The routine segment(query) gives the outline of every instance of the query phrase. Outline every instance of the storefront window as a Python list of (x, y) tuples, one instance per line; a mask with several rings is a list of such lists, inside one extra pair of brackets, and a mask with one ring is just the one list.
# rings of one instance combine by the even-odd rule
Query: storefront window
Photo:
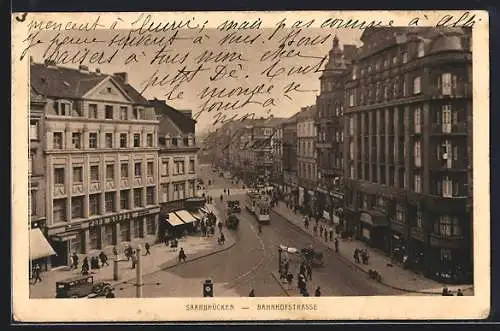
[(135, 238), (139, 238), (143, 236), (142, 233), (142, 219), (135, 219), (133, 225), (134, 223), (134, 236)]
[(130, 239), (130, 222), (128, 221), (124, 222), (123, 221), (120, 225), (121, 241), (129, 241)]
[(113, 245), (113, 229), (114, 225), (112, 224), (106, 224), (105, 227), (104, 231), (105, 233), (103, 240), (103, 246), (106, 246)]
[(71, 239), (70, 244), (70, 252), (71, 254), (75, 252), (78, 254), (83, 253), (83, 249), (82, 245), (83, 241), (83, 237), (81, 233), (77, 233), (75, 238)]
[(89, 230), (89, 241), (90, 249), (99, 249), (100, 247), (100, 227), (90, 227)]
[(147, 234), (150, 235), (154, 235), (156, 231), (155, 231), (156, 229), (155, 224), (155, 220), (154, 216), (149, 216), (147, 219), (146, 228)]

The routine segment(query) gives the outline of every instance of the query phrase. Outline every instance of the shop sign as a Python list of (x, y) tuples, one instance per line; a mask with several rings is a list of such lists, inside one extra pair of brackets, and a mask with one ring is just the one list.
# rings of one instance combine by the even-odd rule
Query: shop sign
[(122, 214), (116, 215), (90, 220), (88, 224), (90, 228), (91, 227), (98, 226), (105, 224), (113, 224), (121, 221), (126, 220), (131, 218), (131, 213), (124, 213)]

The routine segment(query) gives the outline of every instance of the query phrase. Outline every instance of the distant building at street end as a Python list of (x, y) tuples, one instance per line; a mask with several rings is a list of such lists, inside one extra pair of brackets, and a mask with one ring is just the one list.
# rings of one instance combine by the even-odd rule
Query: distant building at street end
[(349, 228), (353, 234), (390, 255), (396, 263), (402, 263), (411, 268), (423, 271), (428, 276), (443, 282), (469, 282), (473, 271), (471, 190), (472, 149), (472, 77), (471, 30), (459, 28), (399, 28), (383, 29), (371, 28), (365, 30), (361, 38), (363, 45), (359, 50), (350, 77), (346, 82), (344, 136), (344, 174), (346, 178), (345, 210)]
[[(149, 101), (154, 110), (159, 121), (158, 140), (159, 154), (158, 158), (159, 170), (159, 203), (161, 207), (159, 233), (161, 238), (174, 234), (179, 228), (169, 217), (179, 217), (184, 223), (191, 224), (194, 220), (189, 214), (181, 211), (196, 211), (203, 203), (192, 205), (191, 203), (197, 195), (198, 180), (197, 175), (197, 155), (199, 150), (195, 137), (195, 127), (196, 121), (192, 119), (188, 112), (177, 110), (170, 106), (163, 100), (154, 99)], [(183, 219), (183, 214), (188, 219)]]
[(297, 175), (299, 187), (298, 206), (308, 215), (317, 215), (317, 205), (315, 193), (317, 182), (317, 168), (316, 159), (317, 153), (315, 149), (315, 144), (317, 136), (317, 131), (315, 123), (316, 106), (308, 106), (302, 108), (296, 117), (297, 125)]
[(68, 265), (72, 253), (95, 254), (109, 246), (135, 241), (154, 240), (157, 236), (159, 207), (157, 199), (158, 123), (154, 111), (147, 102), (128, 82), (126, 73), (107, 75), (97, 70), (92, 73), (85, 65), (75, 69), (58, 66), (47, 60), (44, 64), (30, 63), (30, 84), (35, 95), (42, 96), (45, 104), (32, 102), (34, 136), (37, 120), (39, 124), (35, 139), (30, 139), (31, 146), (37, 146), (32, 166), (36, 174), (43, 174), (45, 180), (44, 199), (39, 197), (40, 191), (35, 189), (37, 196), (31, 200), (44, 206), (46, 220), (43, 226), (43, 231), (56, 253), (51, 260), (52, 266)]
[(318, 184), (316, 189), (317, 211), (319, 215), (338, 228), (346, 230), (346, 225), (343, 218), (344, 190), (344, 134), (343, 130), (344, 90), (344, 82), (351, 69), (351, 64), (357, 50), (356, 46), (347, 44), (341, 49), (339, 41), (336, 36), (329, 54), (329, 58), (323, 73), (320, 77), (320, 93), (316, 101), (316, 115), (315, 119), (318, 134), (315, 143), (317, 154)]

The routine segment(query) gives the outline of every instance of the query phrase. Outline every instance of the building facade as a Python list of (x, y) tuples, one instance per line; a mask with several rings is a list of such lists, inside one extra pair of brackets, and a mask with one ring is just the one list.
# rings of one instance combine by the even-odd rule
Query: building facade
[(299, 193), (298, 204), (308, 215), (317, 215), (315, 191), (317, 183), (317, 169), (316, 160), (317, 152), (315, 148), (315, 144), (317, 135), (317, 130), (315, 124), (315, 120), (316, 106), (303, 107), (297, 117), (297, 173), (299, 188)]
[(112, 245), (151, 238), (156, 238), (158, 225), (158, 145), (158, 123), (154, 111), (147, 102), (127, 81), (127, 73), (118, 73), (112, 76), (103, 74), (98, 70), (91, 72), (85, 66), (75, 69), (59, 67), (49, 61), (43, 64), (31, 63), (30, 81), (32, 89), (46, 99), (43, 116), (43, 134), (40, 145), (44, 155), (42, 166), (45, 170), (45, 199), (46, 233), (57, 255), (53, 256), (51, 261), (53, 266), (68, 265), (72, 252), (88, 254)]
[(470, 31), (458, 28), (446, 29), (394, 28), (394, 29), (366, 29), (361, 38), (363, 45), (359, 50), (350, 79), (346, 81), (344, 136), (346, 192), (345, 212), (348, 222), (357, 236), (388, 253), (394, 260), (423, 271), (426, 275), (444, 282), (463, 281), (472, 276), (472, 221), (470, 181), (471, 154), (470, 137), (472, 106), (472, 81), (470, 39)]
[(282, 123), (282, 127), (283, 137), (282, 141), (283, 157), (283, 177), (285, 198), (291, 208), (298, 205), (298, 191), (297, 162), (297, 117), (299, 113), (297, 113), (290, 118)]
[(345, 227), (342, 215), (342, 209), (344, 202), (344, 160), (343, 155), (344, 149), (343, 145), (344, 135), (343, 129), (344, 83), (346, 76), (349, 71), (352, 59), (357, 49), (354, 45), (344, 45), (343, 51), (340, 47), (338, 39), (335, 35), (332, 48), (329, 52), (329, 59), (320, 79), (320, 94), (317, 98), (316, 105), (316, 125), (318, 133), (316, 140), (318, 175), (318, 184), (316, 190), (317, 204), (319, 215), (337, 226)]
[[(159, 138), (158, 142), (159, 152), (158, 160), (159, 164), (159, 184), (160, 224), (159, 231), (160, 237), (166, 237), (166, 232), (170, 229), (167, 225), (168, 214), (177, 211), (191, 209), (191, 206), (185, 202), (197, 197), (197, 156), (199, 149), (196, 143), (195, 134), (195, 127), (196, 121), (192, 119), (190, 111), (179, 111), (167, 105), (165, 100), (150, 100), (150, 105), (154, 108), (159, 124), (158, 134)], [(190, 220), (183, 220), (189, 223)]]

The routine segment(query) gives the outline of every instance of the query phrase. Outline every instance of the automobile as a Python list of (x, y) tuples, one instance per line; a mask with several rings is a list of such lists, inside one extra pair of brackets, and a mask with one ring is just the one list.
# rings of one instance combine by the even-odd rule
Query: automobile
[(226, 219), (226, 220), (225, 224), (228, 229), (235, 230), (238, 228), (239, 222), (239, 218), (234, 214), (230, 214)]
[(228, 199), (227, 204), (228, 213), (240, 213), (241, 211), (240, 203), (239, 200), (229, 200)]
[(301, 249), (301, 254), (306, 263), (313, 267), (320, 267), (324, 266), (323, 252), (315, 250), (311, 247), (308, 247), (306, 248)]

